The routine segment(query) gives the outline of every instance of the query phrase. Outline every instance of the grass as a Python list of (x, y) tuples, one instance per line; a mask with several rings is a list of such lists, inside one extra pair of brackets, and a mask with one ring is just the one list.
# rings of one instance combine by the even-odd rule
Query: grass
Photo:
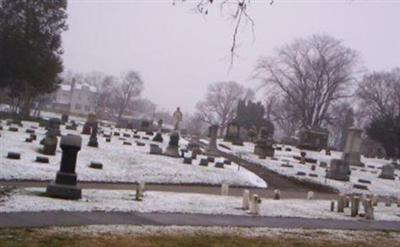
[(144, 234), (103, 234), (64, 232), (51, 231), (46, 229), (4, 229), (0, 231), (0, 247), (14, 247), (27, 246), (31, 247), (46, 246), (69, 246), (90, 247), (94, 246), (98, 247), (119, 246), (151, 247), (156, 246), (171, 247), (188, 246), (192, 247), (215, 246), (222, 247), (226, 246), (233, 247), (239, 246), (254, 247), (262, 246), (267, 247), (307, 247), (311, 246), (316, 247), (361, 247), (389, 246), (393, 247), (400, 246), (399, 238), (394, 237), (389, 233), (382, 232), (371, 234), (366, 233), (367, 238), (363, 237), (357, 237), (357, 232), (349, 233), (346, 240), (340, 239), (336, 239), (328, 232), (317, 232), (319, 231), (307, 232), (287, 233), (276, 235), (266, 235), (254, 237), (243, 236), (232, 234), (215, 234), (211, 233), (207, 234), (203, 233), (197, 234), (158, 234), (152, 235)]

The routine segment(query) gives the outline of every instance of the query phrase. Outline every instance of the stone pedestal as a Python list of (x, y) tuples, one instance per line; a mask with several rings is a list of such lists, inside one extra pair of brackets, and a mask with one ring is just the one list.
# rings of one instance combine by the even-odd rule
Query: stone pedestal
[(219, 152), (217, 146), (217, 139), (218, 129), (218, 125), (213, 125), (209, 127), (209, 143), (205, 152), (206, 155), (211, 156), (219, 156)]
[(172, 157), (180, 157), (179, 150), (179, 133), (177, 132), (173, 132), (170, 136), (170, 138), (169, 143), (164, 153), (164, 155)]
[(73, 135), (69, 135), (62, 137), (61, 141), (60, 146), (63, 151), (61, 161), (60, 169), (57, 173), (55, 181), (51, 182), (47, 187), (46, 192), (47, 196), (66, 199), (81, 199), (81, 189), (77, 185), (77, 175), (75, 171), (78, 151), (81, 149), (82, 141), (80, 136)]
[(350, 179), (349, 174), (350, 176), (350, 171), (349, 166), (344, 160), (334, 159), (332, 159), (330, 165), (329, 169), (326, 174), (326, 178), (328, 178), (343, 181), (349, 181)]
[(361, 140), (362, 129), (354, 128), (355, 127), (348, 129), (347, 133), (347, 137), (345, 147), (342, 155), (342, 159), (348, 163), (349, 165), (354, 166), (364, 167), (365, 165), (361, 162), (360, 157), (362, 138)]
[(86, 135), (90, 135), (91, 133), (91, 124), (88, 122), (86, 122), (83, 127), (81, 134)]
[(97, 136), (98, 129), (97, 122), (93, 123), (92, 122), (91, 130), (92, 128), (90, 139), (89, 138), (88, 146), (92, 147), (96, 147), (97, 149), (98, 145)]
[(253, 194), (251, 198), (250, 209), (250, 213), (254, 215), (259, 215), (259, 209), (260, 211), (259, 207), (261, 203), (261, 199), (260, 198), (257, 194)]
[(242, 204), (242, 209), (244, 210), (248, 210), (250, 206), (250, 194), (249, 189), (248, 191), (247, 189), (243, 191)]
[(43, 143), (43, 146), (42, 153), (46, 155), (54, 155), (56, 154), (56, 150), (58, 141), (57, 137), (54, 135), (49, 135), (47, 136), (46, 136), (42, 143)]

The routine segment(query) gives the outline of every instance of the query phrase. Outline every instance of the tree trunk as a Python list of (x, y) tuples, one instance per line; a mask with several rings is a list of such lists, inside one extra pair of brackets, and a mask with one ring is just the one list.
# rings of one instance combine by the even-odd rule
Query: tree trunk
[(24, 97), (23, 104), (21, 110), (21, 114), (23, 119), (29, 119), (30, 115), (31, 107), (31, 101), (33, 101), (29, 98), (31, 97), (26, 97), (25, 99)]

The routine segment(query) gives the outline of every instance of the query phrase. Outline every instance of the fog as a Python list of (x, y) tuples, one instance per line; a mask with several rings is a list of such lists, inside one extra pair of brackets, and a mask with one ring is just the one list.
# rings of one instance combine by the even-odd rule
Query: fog
[(249, 87), (257, 87), (258, 82), (250, 78), (258, 57), (272, 55), (275, 48), (300, 37), (305, 37), (317, 33), (327, 33), (339, 39), (343, 40), (344, 44), (361, 52), (364, 67), (370, 70), (387, 70), (400, 65), (400, 52), (400, 34), (398, 26), (400, 22), (400, 1), (348, 1), (344, 0), (328, 1), (287, 1), (277, 0), (271, 5), (265, 0), (254, 1), (249, 11), (255, 23), (255, 36), (253, 40), (250, 24), (241, 26), (239, 38), (238, 56), (235, 60), (233, 68), (229, 70), (229, 50), (232, 43), (234, 24), (227, 14), (222, 14), (218, 5), (211, 9), (207, 17), (193, 12), (194, 0), (183, 3), (177, 0), (174, 6), (172, 0), (115, 0), (93, 1), (69, 0), (68, 19), (69, 30), (63, 34), (64, 60), (65, 69), (83, 73), (94, 71), (117, 75), (121, 72), (132, 69), (141, 73), (145, 83), (144, 96), (155, 102), (159, 108), (171, 110), (179, 106), (185, 111), (192, 111), (210, 83), (229, 80), (234, 80)]

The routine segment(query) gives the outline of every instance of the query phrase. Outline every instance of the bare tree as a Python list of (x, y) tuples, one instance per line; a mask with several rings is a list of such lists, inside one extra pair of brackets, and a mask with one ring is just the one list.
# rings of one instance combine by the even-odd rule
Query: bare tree
[(118, 79), (114, 76), (106, 75), (102, 77), (97, 81), (96, 89), (97, 87), (96, 102), (95, 111), (97, 116), (100, 118), (107, 119), (112, 119), (112, 114), (113, 110), (112, 107), (113, 89), (118, 82)]
[(143, 83), (142, 79), (139, 74), (135, 71), (131, 71), (124, 73), (121, 77), (121, 81), (113, 88), (112, 93), (113, 97), (112, 101), (113, 107), (117, 112), (117, 117), (116, 115), (117, 122), (121, 122), (120, 121), (127, 108), (132, 106), (132, 101), (133, 103), (134, 98), (140, 95), (143, 89)]
[(292, 104), (287, 103), (286, 98), (279, 97), (279, 94), (275, 94), (271, 93), (266, 98), (266, 118), (271, 121), (277, 126), (275, 136), (282, 136), (289, 137), (294, 136), (296, 131), (300, 125), (298, 116), (294, 115), (297, 112), (293, 108)]
[(299, 39), (278, 49), (274, 57), (264, 58), (260, 59), (256, 68), (256, 76), (262, 80), (264, 86), (272, 87), (279, 92), (280, 102), (284, 103), (286, 108), (292, 112), (288, 115), (298, 120), (303, 127), (312, 126), (320, 127), (327, 119), (329, 110), (332, 104), (343, 98), (351, 96), (351, 83), (355, 81), (355, 71), (358, 59), (358, 53), (351, 49), (343, 46), (342, 42), (328, 35), (314, 35), (307, 39)]
[[(198, 0), (195, 2), (195, 6), (194, 10), (204, 16), (207, 16), (211, 10), (218, 6), (221, 14), (225, 16), (229, 16), (234, 25), (231, 44), (229, 49), (230, 55), (230, 64), (229, 69), (231, 69), (237, 56), (236, 52), (238, 48), (238, 38), (240, 30), (240, 27), (250, 24), (251, 29), (253, 36), (253, 42), (255, 38), (255, 23), (248, 11), (252, 3), (256, 1), (252, 0)], [(262, 0), (266, 3), (273, 4), (275, 0)], [(174, 6), (177, 1), (189, 2), (185, 0), (172, 0)]]
[(197, 135), (201, 135), (203, 133), (207, 130), (207, 126), (201, 119), (201, 118), (200, 114), (196, 113), (194, 114), (184, 113), (185, 117), (183, 121), (183, 125), (189, 134)]
[(134, 109), (133, 109), (136, 114), (140, 114), (141, 115), (145, 118), (149, 119), (153, 119), (155, 118), (156, 108), (156, 104), (150, 100), (148, 99), (143, 98), (139, 98), (139, 99), (134, 100), (133, 105), (134, 105)]
[(375, 72), (365, 75), (362, 80), (357, 90), (356, 94), (360, 100), (360, 110), (370, 121), (373, 116), (389, 117), (396, 116), (400, 113), (400, 67), (389, 72)]
[(196, 106), (198, 119), (208, 124), (218, 124), (220, 127), (220, 133), (222, 134), (228, 123), (234, 119), (236, 110), (237, 104), (240, 99), (249, 99), (254, 96), (252, 90), (244, 88), (244, 87), (237, 83), (232, 81), (226, 82), (220, 82), (212, 84), (208, 88), (204, 100), (199, 102)]

